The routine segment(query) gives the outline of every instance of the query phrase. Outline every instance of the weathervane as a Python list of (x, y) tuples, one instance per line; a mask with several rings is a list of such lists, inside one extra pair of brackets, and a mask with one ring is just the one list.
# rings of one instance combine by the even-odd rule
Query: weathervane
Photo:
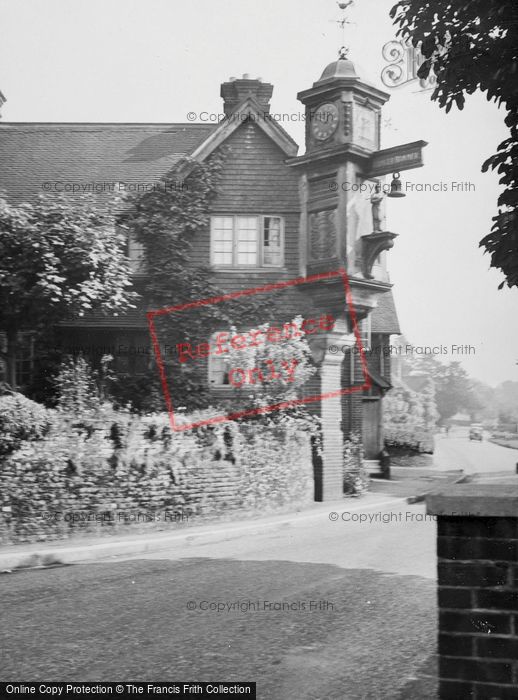
[(340, 20), (331, 20), (338, 25), (342, 31), (342, 45), (339, 50), (339, 59), (346, 59), (348, 54), (349, 50), (345, 45), (346, 25), (353, 23), (347, 19), (346, 12), (354, 3), (354, 0), (346, 0), (342, 2), (338, 1), (337, 4), (341, 11), (342, 15)]

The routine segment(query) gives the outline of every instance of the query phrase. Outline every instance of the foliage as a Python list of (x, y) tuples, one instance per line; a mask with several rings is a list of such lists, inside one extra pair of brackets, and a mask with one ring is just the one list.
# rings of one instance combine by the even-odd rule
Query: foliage
[(57, 401), (55, 380), (61, 368), (64, 357), (61, 348), (61, 341), (58, 328), (49, 327), (34, 339), (33, 350), (32, 370), (30, 380), (23, 387), (24, 394), (33, 400), (49, 407), (55, 407)]
[[(243, 476), (241, 490), (244, 507), (249, 508), (284, 506), (287, 493), (294, 502), (305, 502), (312, 497), (313, 485), (309, 439), (316, 426), (309, 416), (283, 414), (262, 415), (259, 421), (238, 421), (238, 433), (242, 438), (233, 449), (238, 450), (239, 461), (243, 466)], [(298, 461), (301, 454), (308, 460), (309, 469), (301, 471), (301, 466)]]
[(405, 447), (421, 452), (433, 452), (433, 436), (438, 415), (435, 406), (434, 395), (434, 388), (432, 382), (427, 382), (424, 391), (420, 394), (403, 385), (394, 386), (384, 399), (383, 404), (383, 416), (385, 443), (388, 447)]
[(15, 385), (15, 360), (19, 331), (42, 332), (59, 321), (74, 315), (82, 316), (95, 309), (116, 314), (131, 308), (136, 295), (128, 289), (131, 285), (129, 265), (126, 255), (126, 240), (124, 235), (115, 225), (114, 211), (117, 204), (100, 209), (93, 197), (84, 196), (70, 201), (64, 197), (42, 196), (33, 203), (11, 204), (0, 198), (0, 327), (6, 334), (8, 342), (7, 354), (1, 353), (9, 367), (9, 383)]
[[(225, 412), (232, 413), (236, 411), (262, 409), (287, 403), (300, 397), (302, 387), (317, 371), (306, 336), (301, 329), (302, 317), (298, 316), (286, 324), (290, 329), (298, 329), (299, 335), (291, 331), (279, 342), (266, 342), (240, 349), (229, 346), (226, 354), (228, 371), (239, 369), (247, 373), (258, 368), (262, 373), (262, 380), (257, 374), (253, 375), (255, 384), (244, 383), (240, 388), (233, 387), (231, 398), (218, 401)], [(319, 451), (321, 422), (318, 416), (311, 414), (304, 405), (295, 405), (244, 418), (237, 422), (244, 426), (253, 425), (256, 432), (263, 426), (283, 445), (286, 435), (291, 435), (296, 442), (298, 432), (314, 439), (317, 452)], [(250, 334), (260, 330), (264, 335), (272, 325), (266, 323), (247, 330)], [(248, 459), (255, 463), (254, 450), (247, 450)], [(230, 327), (229, 336), (233, 338), (237, 333), (236, 327)], [(286, 479), (286, 475), (280, 470), (278, 478)], [(270, 468), (278, 471), (278, 464), (272, 463)]]
[[(163, 186), (141, 195), (126, 198), (126, 206), (119, 216), (119, 225), (125, 228), (129, 235), (144, 245), (144, 262), (146, 274), (146, 297), (152, 308), (187, 303), (210, 296), (210, 291), (219, 292), (207, 280), (210, 275), (210, 269), (197, 263), (193, 264), (192, 255), (192, 239), (210, 231), (210, 206), (217, 194), (217, 185), (225, 157), (220, 154), (202, 163), (186, 158), (163, 178)], [(186, 172), (185, 178), (179, 187), (178, 179)]]
[(434, 382), (430, 377), (427, 381), (421, 393), (422, 407), (422, 418), (425, 431), (432, 433), (435, 431), (439, 416), (436, 400), (436, 387)]
[(498, 430), (496, 431), (492, 431), (491, 437), (496, 439), (507, 440), (518, 440), (518, 430), (512, 431)]
[(425, 376), (432, 380), (435, 388), (435, 402), (439, 417), (439, 422), (443, 424), (458, 412), (467, 413), (474, 418), (485, 410), (488, 401), (492, 401), (493, 389), (471, 378), (463, 368), (460, 362), (451, 362), (447, 364), (441, 362), (431, 355), (416, 358), (408, 357), (403, 357), (401, 361), (402, 369), (402, 380), (409, 383), (413, 375)]
[[(269, 300), (261, 300), (253, 296), (201, 305), (195, 304), (202, 299), (219, 299), (225, 293), (211, 281), (212, 269), (193, 258), (193, 238), (209, 238), (211, 205), (217, 194), (217, 187), (225, 156), (224, 151), (202, 163), (185, 157), (163, 180), (163, 187), (126, 200), (127, 207), (120, 216), (119, 223), (129, 235), (144, 246), (144, 264), (146, 272), (143, 292), (149, 309), (158, 309), (187, 304), (192, 307), (154, 317), (160, 345), (172, 348), (181, 343), (189, 343), (193, 346), (207, 342), (212, 332), (234, 325), (249, 324), (260, 317), (260, 310), (267, 307)], [(167, 377), (174, 377), (174, 401), (190, 410), (203, 409), (211, 400), (207, 390), (205, 364), (197, 362), (180, 363), (176, 351), (165, 354), (164, 361)], [(154, 409), (160, 388), (156, 366), (152, 366), (147, 377), (148, 394), (139, 401), (143, 409)], [(183, 178), (181, 186), (177, 183)]]
[(518, 382), (506, 381), (499, 385), (495, 390), (495, 402), (501, 422), (508, 423), (518, 423)]
[(454, 415), (459, 412), (466, 412), (472, 416), (483, 406), (473, 390), (471, 380), (467, 372), (464, 370), (459, 362), (452, 362), (447, 365), (438, 363), (434, 373), (434, 379), (436, 387), (436, 396), (437, 406), (440, 416), (441, 422), (445, 422)]
[[(300, 389), (317, 371), (306, 336), (301, 328), (304, 318), (297, 316), (287, 324), (287, 336), (278, 342), (264, 342), (241, 349), (230, 347), (225, 357), (229, 371), (241, 370), (249, 376), (251, 371), (257, 369), (263, 374), (253, 376), (254, 385), (246, 382), (240, 387), (234, 389), (238, 399), (252, 407), (261, 407), (270, 406), (296, 399), (300, 394)], [(249, 333), (261, 332), (263, 338), (271, 327), (271, 323), (265, 323), (253, 329), (249, 329)], [(230, 335), (235, 336), (239, 333), (235, 327), (231, 327)], [(297, 328), (299, 335), (290, 331)]]
[(82, 356), (65, 358), (55, 381), (58, 396), (57, 405), (59, 411), (68, 413), (79, 418), (96, 412), (99, 406), (100, 398), (99, 388), (96, 382), (96, 376), (88, 363)]
[(24, 441), (32, 441), (41, 440), (48, 432), (52, 423), (52, 414), (39, 404), (18, 393), (0, 395), (0, 458), (19, 448)]
[(491, 265), (504, 273), (508, 287), (518, 286), (518, 20), (518, 4), (513, 0), (462, 0), (456, 3), (449, 0), (400, 0), (389, 13), (398, 27), (398, 35), (420, 47), (425, 60), (418, 71), (418, 77), (426, 79), (432, 69), (436, 77), (436, 86), (431, 98), (449, 112), (454, 103), (462, 111), (466, 96), (479, 90), (506, 110), (505, 122), (510, 131), (509, 137), (498, 145), (497, 153), (483, 163), (482, 170), (495, 169), (501, 175), (500, 182), (505, 188), (498, 200), (499, 209), (490, 232), (480, 243), (491, 256)]
[[(156, 366), (153, 366), (151, 370), (143, 375), (136, 375), (115, 370), (113, 379), (109, 384), (109, 391), (114, 402), (118, 405), (129, 406), (138, 413), (156, 413), (164, 410), (165, 405), (163, 392)], [(201, 387), (200, 394), (195, 396), (190, 404), (196, 404), (201, 400), (201, 396), (206, 397), (206, 391)]]
[[(499, 387), (494, 388), (481, 381), (475, 379), (471, 379), (471, 387), (481, 406), (476, 412), (475, 418), (480, 421), (492, 426), (496, 423), (498, 414), (497, 399), (499, 391)], [(518, 421), (518, 395), (514, 405), (516, 408)], [(518, 388), (518, 383), (515, 384)]]
[(360, 496), (368, 490), (370, 478), (364, 466), (363, 461), (364, 454), (363, 449), (363, 442), (361, 436), (356, 433), (352, 433), (349, 438), (344, 443), (343, 476), (344, 494), (354, 496)]

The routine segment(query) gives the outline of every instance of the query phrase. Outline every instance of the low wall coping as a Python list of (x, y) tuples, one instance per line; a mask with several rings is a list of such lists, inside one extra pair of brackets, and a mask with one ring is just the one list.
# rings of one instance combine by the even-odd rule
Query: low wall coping
[(426, 497), (426, 503), (427, 513), (431, 515), (455, 517), (518, 517), (518, 484), (504, 484), (461, 483), (450, 485), (447, 489), (430, 493)]

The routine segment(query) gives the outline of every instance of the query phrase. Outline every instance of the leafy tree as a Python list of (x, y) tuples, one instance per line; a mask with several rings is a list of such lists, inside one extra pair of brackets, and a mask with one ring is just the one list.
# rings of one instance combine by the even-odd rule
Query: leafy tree
[(477, 412), (479, 420), (494, 422), (497, 417), (496, 394), (496, 390), (492, 387), (477, 379), (472, 379), (471, 381), (472, 389), (480, 403), (482, 407)]
[(501, 174), (500, 183), (506, 186), (498, 200), (499, 209), (490, 232), (480, 243), (491, 256), (491, 265), (504, 273), (508, 287), (518, 286), (518, 3), (514, 0), (400, 0), (391, 10), (390, 14), (398, 28), (398, 35), (420, 49), (425, 59), (417, 73), (420, 78), (426, 79), (432, 69), (436, 77), (436, 86), (431, 98), (449, 113), (454, 103), (462, 111), (466, 96), (479, 90), (506, 110), (505, 122), (510, 131), (509, 137), (499, 144), (496, 154), (487, 159), (481, 168), (484, 173), (490, 168)]
[(442, 422), (446, 421), (459, 412), (465, 412), (473, 416), (483, 405), (474, 392), (472, 382), (469, 376), (459, 362), (452, 362), (446, 365), (437, 362), (433, 378), (434, 378), (436, 389), (436, 398), (437, 408)]
[(511, 423), (518, 422), (518, 382), (506, 381), (495, 388), (495, 400), (498, 412), (501, 417), (502, 422)]
[(93, 197), (84, 197), (71, 201), (65, 198), (41, 197), (33, 203), (12, 204), (0, 198), (0, 328), (7, 336), (7, 352), (0, 355), (7, 363), (9, 384), (16, 387), (16, 362), (20, 333), (26, 331), (42, 334), (47, 328), (73, 315), (82, 316), (95, 308), (114, 315), (131, 307), (136, 294), (129, 289), (131, 285), (129, 265), (126, 255), (126, 240), (124, 234), (116, 228), (114, 214), (116, 202), (110, 207), (99, 209)]
[(439, 413), (437, 409), (436, 398), (436, 389), (433, 380), (429, 378), (422, 392), (422, 397), (423, 419), (425, 430), (433, 431), (437, 423), (439, 417)]
[(424, 355), (417, 357), (412, 356), (404, 358), (404, 367), (408, 374), (426, 375), (432, 381), (427, 383), (421, 391), (424, 402), (423, 406), (425, 422), (429, 427), (434, 426), (439, 416), (441, 422), (445, 422), (458, 412), (465, 412), (473, 415), (480, 412), (485, 406), (488, 395), (487, 388), (491, 395), (491, 389), (471, 378), (458, 362), (444, 364), (431, 355)]

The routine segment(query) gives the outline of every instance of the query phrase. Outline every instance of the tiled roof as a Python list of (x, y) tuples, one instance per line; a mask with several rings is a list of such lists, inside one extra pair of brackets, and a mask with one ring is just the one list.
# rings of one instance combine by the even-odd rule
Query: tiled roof
[[(155, 183), (183, 156), (190, 154), (216, 129), (218, 125), (192, 124), (87, 124), (59, 123), (10, 123), (0, 122), (0, 187), (9, 197), (19, 201), (28, 200), (45, 191), (54, 192), (64, 187), (64, 183), (76, 183), (86, 186), (90, 183), (125, 183), (145, 185)], [(98, 192), (102, 189), (97, 185)]]
[(391, 291), (382, 294), (378, 298), (378, 304), (372, 312), (371, 323), (371, 330), (373, 333), (388, 334), (399, 334), (401, 333), (393, 296)]
[[(42, 193), (63, 191), (66, 186), (95, 187), (101, 199), (104, 193), (112, 191), (109, 187), (102, 189), (103, 185), (113, 186), (117, 183), (145, 186), (158, 182), (182, 157), (191, 154), (217, 129), (219, 125), (193, 124), (88, 124), (66, 123), (18, 123), (0, 122), (0, 192), (4, 191), (8, 197), (18, 201), (30, 200)], [(372, 315), (372, 332), (398, 335), (400, 331), (392, 293), (381, 294)], [(130, 327), (146, 326), (144, 310), (135, 310), (118, 319), (118, 324), (126, 324)], [(113, 324), (113, 318), (97, 319), (99, 325)], [(66, 191), (67, 195), (74, 197), (73, 191)]]
[(392, 388), (391, 383), (384, 377), (371, 367), (369, 365), (368, 369), (368, 373), (374, 384), (380, 388), (386, 390)]

